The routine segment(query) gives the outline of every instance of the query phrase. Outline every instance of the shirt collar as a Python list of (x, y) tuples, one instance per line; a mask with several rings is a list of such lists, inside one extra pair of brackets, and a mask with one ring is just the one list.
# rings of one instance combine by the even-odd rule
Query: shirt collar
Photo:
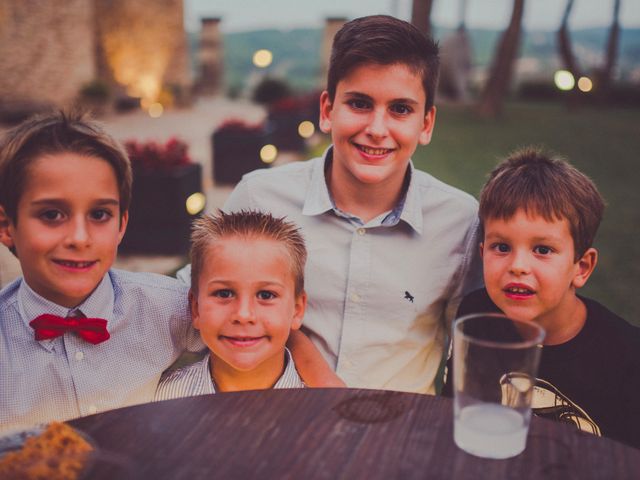
[(335, 205), (332, 199), (326, 182), (325, 171), (325, 165), (327, 165), (332, 161), (333, 147), (331, 146), (324, 151), (322, 161), (315, 161), (312, 168), (310, 185), (306, 196), (302, 211), (303, 215), (312, 216), (319, 215), (331, 210), (335, 210)]
[[(37, 317), (43, 314), (51, 314), (66, 317), (71, 311), (80, 310), (86, 317), (95, 318), (103, 318), (107, 320), (107, 330), (111, 331), (113, 327), (114, 289), (109, 275), (105, 275), (101, 282), (86, 300), (76, 307), (72, 308), (64, 307), (46, 299), (37, 293), (23, 280), (19, 286), (17, 295), (19, 312), (26, 327), (31, 330), (29, 323)], [(45, 340), (39, 342), (46, 348), (50, 350), (55, 339)]]
[[(284, 385), (291, 382), (291, 378), (299, 377), (294, 364), (290, 351), (285, 346), (285, 368), (282, 374), (272, 388), (276, 389), (280, 388)], [(205, 385), (206, 393), (216, 393), (215, 386), (210, 371), (209, 366), (211, 353), (208, 352), (197, 367), (199, 371), (198, 374), (201, 378), (207, 378), (208, 380)]]
[[(309, 216), (319, 215), (332, 210), (338, 215), (360, 225), (364, 225), (360, 219), (338, 209), (333, 200), (326, 181), (325, 171), (333, 160), (333, 146), (329, 146), (325, 151), (321, 161), (315, 162), (312, 167), (311, 180), (304, 204), (302, 214)], [(407, 190), (397, 204), (390, 212), (383, 214), (372, 221), (373, 225), (394, 226), (401, 220), (410, 225), (417, 233), (422, 234), (423, 226), (423, 219), (421, 207), (422, 203), (421, 193), (415, 185), (415, 168), (410, 160), (408, 173), (402, 188)]]

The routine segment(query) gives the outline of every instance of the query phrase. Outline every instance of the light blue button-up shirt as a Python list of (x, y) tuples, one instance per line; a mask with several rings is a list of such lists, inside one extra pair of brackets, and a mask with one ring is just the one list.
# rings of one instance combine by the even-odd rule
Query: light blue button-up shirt
[(36, 294), (21, 278), (0, 291), (0, 430), (26, 427), (53, 420), (64, 420), (125, 406), (152, 401), (162, 372), (172, 364), (184, 350), (201, 351), (204, 346), (197, 332), (192, 328), (187, 302), (187, 287), (177, 280), (161, 275), (111, 270), (86, 301), (72, 310), (79, 310), (86, 316), (106, 319), (111, 339), (94, 346), (71, 332), (50, 340), (36, 341), (29, 321), (44, 313), (66, 316), (71, 310), (53, 303)]
[(332, 149), (321, 158), (293, 163), (278, 168), (258, 170), (244, 176), (225, 203), (224, 210), (259, 209), (295, 222), (301, 227), (308, 249), (305, 283), (308, 299), (303, 329), (349, 387), (378, 388), (434, 394), (434, 381), (447, 346), (449, 327), (462, 296), (481, 284), (481, 270), (478, 252), (477, 201), (469, 195), (440, 181), (410, 164), (405, 195), (396, 208), (366, 222), (336, 208), (325, 180), (326, 163), (331, 161)]

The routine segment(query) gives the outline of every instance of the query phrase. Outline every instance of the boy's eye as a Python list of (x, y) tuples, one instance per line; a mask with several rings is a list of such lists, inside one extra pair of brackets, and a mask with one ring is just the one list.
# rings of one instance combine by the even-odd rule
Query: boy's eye
[(367, 101), (362, 99), (355, 98), (347, 101), (347, 104), (354, 109), (359, 110), (364, 110), (369, 108), (371, 104)]
[(551, 253), (552, 253), (553, 250), (549, 247), (541, 245), (542, 246), (537, 246), (534, 248), (534, 252), (541, 255), (547, 255)]
[(263, 290), (258, 292), (257, 297), (261, 300), (270, 300), (276, 298), (276, 295), (272, 292)]
[(101, 222), (105, 222), (112, 218), (114, 214), (110, 211), (105, 209), (100, 209), (92, 211), (90, 215), (92, 219)]
[(43, 220), (49, 222), (54, 222), (62, 220), (64, 216), (62, 212), (58, 210), (54, 209), (50, 209), (40, 213), (39, 217)]
[(232, 297), (233, 296), (233, 292), (231, 290), (227, 289), (219, 289), (221, 290), (217, 290), (212, 294), (216, 297), (224, 299), (228, 299)]
[(510, 251), (510, 247), (505, 243), (494, 243), (496, 244), (492, 244), (490, 248), (500, 253), (507, 253)]
[(403, 103), (399, 103), (397, 104), (393, 104), (390, 108), (392, 112), (398, 114), (402, 115), (406, 115), (412, 113), (413, 109), (408, 105)]

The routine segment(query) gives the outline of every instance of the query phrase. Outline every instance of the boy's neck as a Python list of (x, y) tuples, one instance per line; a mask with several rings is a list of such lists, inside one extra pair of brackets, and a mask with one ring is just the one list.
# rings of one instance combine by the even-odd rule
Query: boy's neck
[(570, 302), (563, 308), (561, 312), (555, 312), (552, 318), (545, 319), (543, 318), (539, 320), (540, 325), (545, 329), (546, 335), (543, 344), (550, 346), (563, 344), (571, 340), (576, 337), (585, 325), (587, 314), (586, 306), (577, 296), (573, 296)]
[(285, 353), (275, 358), (267, 360), (252, 370), (248, 371), (241, 371), (236, 369), (211, 353), (209, 364), (209, 370), (217, 392), (229, 392), (238, 391), (270, 389), (275, 385), (284, 372), (285, 364)]
[[(336, 172), (333, 167), (326, 170), (326, 182), (336, 207), (346, 213), (356, 216), (366, 223), (380, 215), (395, 208), (404, 193), (405, 174), (396, 179), (382, 183), (368, 184), (357, 182), (354, 178), (350, 181), (346, 172)], [(343, 177), (338, 183), (336, 180), (336, 174)], [(335, 184), (340, 184), (340, 188), (334, 188)]]

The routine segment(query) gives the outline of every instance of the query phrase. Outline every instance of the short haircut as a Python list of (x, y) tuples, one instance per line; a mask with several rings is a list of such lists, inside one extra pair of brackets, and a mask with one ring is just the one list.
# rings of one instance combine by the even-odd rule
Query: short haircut
[(285, 221), (284, 218), (277, 218), (268, 213), (250, 210), (243, 210), (233, 213), (225, 213), (220, 211), (215, 215), (204, 215), (195, 220), (192, 227), (190, 256), (191, 262), (191, 289), (197, 293), (199, 278), (205, 262), (207, 250), (210, 245), (223, 238), (238, 237), (244, 239), (267, 239), (276, 241), (282, 244), (288, 252), (291, 260), (291, 269), (294, 276), (296, 297), (304, 292), (304, 271), (307, 255), (304, 239), (295, 223)]
[(327, 89), (331, 102), (334, 101), (338, 82), (344, 78), (355, 68), (364, 64), (372, 64), (387, 65), (402, 64), (421, 77), (426, 97), (425, 114), (434, 104), (439, 68), (438, 45), (428, 36), (408, 22), (387, 15), (374, 15), (354, 19), (346, 23), (336, 34), (333, 41), (327, 80)]
[(32, 117), (6, 132), (0, 141), (0, 203), (4, 208), (8, 216), (13, 222), (17, 223), (17, 208), (28, 177), (30, 165), (41, 156), (69, 153), (100, 158), (106, 161), (112, 166), (118, 182), (120, 210), (121, 216), (128, 210), (131, 197), (132, 173), (129, 159), (123, 147), (102, 129), (99, 124), (79, 112), (66, 113), (59, 111)]
[(603, 199), (592, 180), (561, 158), (549, 155), (536, 148), (527, 147), (513, 153), (490, 173), (489, 178), (480, 195), (479, 214), (482, 226), (489, 219), (510, 220), (520, 208), (528, 214), (538, 214), (548, 221), (567, 219), (574, 244), (574, 260), (578, 261), (592, 245), (604, 212), (605, 204)]

